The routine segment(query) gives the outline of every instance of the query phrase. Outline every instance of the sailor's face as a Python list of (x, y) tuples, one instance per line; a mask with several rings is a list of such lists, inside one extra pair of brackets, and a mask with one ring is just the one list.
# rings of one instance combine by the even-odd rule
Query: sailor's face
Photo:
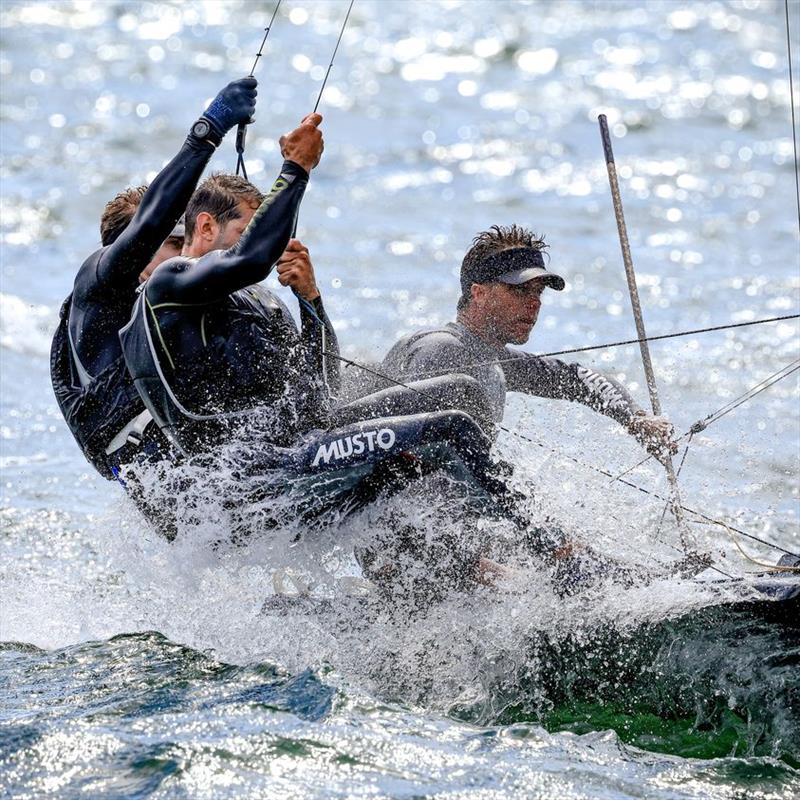
[(255, 209), (246, 201), (242, 201), (237, 205), (238, 216), (218, 227), (217, 236), (211, 249), (214, 250), (226, 250), (232, 247), (236, 244), (255, 213)]
[(484, 317), (486, 328), (499, 343), (523, 344), (527, 341), (536, 322), (541, 305), (541, 296), (546, 284), (540, 279), (535, 279), (522, 284), (514, 285), (498, 282), (484, 285), (485, 290), (481, 305), (481, 311)]
[(139, 282), (142, 283), (147, 280), (158, 265), (167, 260), (181, 254), (183, 244), (183, 240), (176, 237), (169, 237), (161, 246), (152, 259), (139, 276)]

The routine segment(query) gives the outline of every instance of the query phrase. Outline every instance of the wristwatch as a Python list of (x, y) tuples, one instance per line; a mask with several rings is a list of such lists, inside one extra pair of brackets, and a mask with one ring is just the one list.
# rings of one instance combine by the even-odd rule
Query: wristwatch
[(209, 120), (204, 117), (200, 117), (193, 125), (191, 129), (191, 134), (202, 141), (207, 141), (218, 147), (222, 139), (210, 124)]

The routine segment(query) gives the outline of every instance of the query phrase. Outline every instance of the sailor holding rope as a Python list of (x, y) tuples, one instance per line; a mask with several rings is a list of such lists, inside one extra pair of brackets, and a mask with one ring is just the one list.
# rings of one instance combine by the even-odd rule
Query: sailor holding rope
[(625, 388), (614, 379), (576, 363), (569, 364), (556, 358), (545, 358), (509, 348), (509, 344), (525, 344), (537, 320), (545, 287), (560, 291), (565, 288), (565, 279), (546, 268), (544, 256), (547, 246), (544, 240), (523, 227), (512, 225), (507, 227), (495, 226), (477, 235), (463, 260), (461, 271), (461, 294), (457, 308), (457, 319), (441, 328), (414, 332), (395, 344), (384, 359), (382, 371), (392, 377), (403, 380), (413, 380), (434, 375), (461, 373), (473, 376), (482, 386), (493, 412), (494, 423), (502, 421), (507, 390), (548, 398), (577, 401), (617, 421), (653, 455), (661, 460), (677, 447), (672, 441), (672, 425), (663, 417), (650, 415), (640, 408)]
[(257, 81), (249, 76), (226, 85), (192, 127), (178, 154), (163, 169), (148, 187), (131, 188), (121, 193), (106, 205), (101, 222), (102, 245), (79, 268), (72, 292), (62, 305), (60, 322), (51, 347), (51, 377), (57, 401), (69, 427), (88, 461), (106, 478), (117, 478), (119, 465), (129, 458), (131, 446), (139, 449), (145, 438), (157, 452), (162, 452), (163, 441), (141, 401), (125, 366), (117, 332), (129, 319), (138, 286), (161, 260), (177, 255), (183, 236), (183, 225), (176, 226), (207, 163), (228, 130), (251, 119), (255, 107)]

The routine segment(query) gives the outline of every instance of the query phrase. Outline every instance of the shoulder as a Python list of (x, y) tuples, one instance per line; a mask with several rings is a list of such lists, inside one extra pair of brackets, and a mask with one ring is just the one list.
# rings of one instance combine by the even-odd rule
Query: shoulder
[(148, 279), (146, 283), (148, 296), (156, 295), (169, 290), (180, 278), (181, 275), (191, 269), (192, 265), (198, 260), (180, 255), (173, 258), (166, 260), (157, 266)]
[(72, 294), (76, 302), (80, 303), (84, 300), (91, 297), (99, 288), (98, 266), (101, 258), (108, 248), (106, 247), (101, 247), (90, 255), (81, 265), (76, 275)]
[(419, 330), (404, 337), (391, 348), (384, 361), (386, 366), (398, 372), (405, 372), (415, 369), (453, 368), (463, 361), (467, 350), (457, 332), (448, 327)]
[(457, 334), (447, 327), (438, 327), (440, 328), (422, 329), (402, 337), (392, 348), (389, 352), (422, 352), (434, 349), (456, 347), (463, 346)]

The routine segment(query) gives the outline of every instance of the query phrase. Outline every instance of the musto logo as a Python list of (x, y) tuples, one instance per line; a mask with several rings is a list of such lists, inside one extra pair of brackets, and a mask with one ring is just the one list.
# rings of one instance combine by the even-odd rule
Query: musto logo
[(384, 450), (390, 450), (395, 443), (396, 437), (394, 431), (388, 428), (377, 430), (365, 431), (334, 440), (327, 444), (320, 445), (315, 456), (312, 466), (317, 466), (321, 461), (327, 464), (333, 459), (334, 461), (346, 458), (352, 455), (362, 455), (365, 451), (374, 452), (377, 447)]

